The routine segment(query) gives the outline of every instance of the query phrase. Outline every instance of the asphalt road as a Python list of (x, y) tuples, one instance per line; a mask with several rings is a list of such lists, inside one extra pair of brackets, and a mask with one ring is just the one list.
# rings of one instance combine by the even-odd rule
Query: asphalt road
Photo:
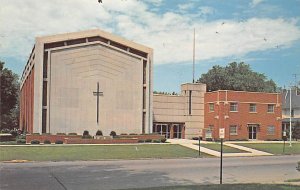
[[(219, 170), (220, 158), (196, 158), (194, 159), (169, 159), (147, 160), (100, 161), (52, 162), (20, 163), (0, 163), (0, 190), (20, 190), (24, 189), (29, 190), (56, 190), (73, 189), (71, 190), (94, 189), (102, 190), (111, 189), (124, 189), (161, 186), (202, 184), (219, 183)], [(300, 173), (295, 169), (297, 165), (297, 161), (300, 161), (300, 155), (296, 156), (278, 156), (256, 157), (230, 158), (224, 159), (224, 164), (223, 183), (280, 183), (287, 179), (300, 178)]]

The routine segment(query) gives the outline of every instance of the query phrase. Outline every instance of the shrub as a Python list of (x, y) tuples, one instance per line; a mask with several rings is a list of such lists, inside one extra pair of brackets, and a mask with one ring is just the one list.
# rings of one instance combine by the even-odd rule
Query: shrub
[(111, 131), (110, 136), (116, 137), (115, 136), (117, 135), (115, 131)]
[(20, 135), (16, 138), (21, 139), (26, 139), (26, 135)]
[(24, 139), (19, 139), (15, 142), (17, 142), (17, 144), (25, 144), (26, 142), (26, 140)]
[(148, 142), (152, 142), (152, 139), (146, 139), (145, 142), (150, 143)]
[(128, 135), (138, 135), (135, 133), (131, 133)]
[(192, 140), (199, 140), (199, 137), (192, 137)]
[(92, 136), (90, 135), (84, 135), (83, 134), (82, 139), (92, 139)]
[(138, 140), (138, 143), (144, 143), (146, 141), (142, 140)]
[(122, 133), (119, 135), (129, 135), (126, 133)]
[(163, 143), (165, 143), (167, 139), (166, 138), (162, 138), (161, 141)]
[(83, 136), (85, 136), (89, 135), (89, 131), (85, 130), (83, 133)]
[(9, 133), (11, 131), (9, 129), (5, 128), (3, 129), (1, 129), (1, 133)]
[(56, 135), (66, 135), (66, 133), (56, 133)]
[(46, 140), (45, 139), (44, 144), (51, 144), (50, 140)]
[(42, 135), (51, 135), (51, 133), (42, 133)]
[(32, 133), (32, 135), (40, 135), (40, 133)]
[(96, 132), (96, 136), (103, 136), (103, 134), (101, 130), (99, 130)]
[(40, 141), (36, 140), (32, 140), (31, 143), (32, 144), (40, 144)]
[(55, 144), (63, 144), (63, 141), (61, 140), (56, 140)]
[(18, 136), (18, 132), (14, 130), (13, 130), (9, 132), (11, 133), (10, 134), (14, 137)]
[(161, 141), (156, 139), (151, 142), (155, 143), (160, 143)]
[(76, 136), (78, 134), (76, 133), (68, 133), (68, 135), (72, 135)]

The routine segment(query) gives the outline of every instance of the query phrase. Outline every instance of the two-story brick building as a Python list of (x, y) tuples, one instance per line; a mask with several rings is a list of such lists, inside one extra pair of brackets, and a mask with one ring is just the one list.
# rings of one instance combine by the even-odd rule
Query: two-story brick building
[(273, 93), (251, 92), (240, 91), (218, 90), (220, 91), (207, 92), (204, 99), (205, 103), (205, 117), (204, 122), (205, 128), (203, 137), (206, 139), (211, 139), (215, 140), (219, 138), (219, 128), (225, 128), (225, 140), (270, 140), (281, 139), (281, 135), (282, 131), (281, 126), (281, 93)]

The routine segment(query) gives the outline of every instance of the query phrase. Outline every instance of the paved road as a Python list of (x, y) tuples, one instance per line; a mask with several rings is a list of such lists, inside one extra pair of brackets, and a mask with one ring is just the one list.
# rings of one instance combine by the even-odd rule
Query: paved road
[[(156, 186), (162, 186), (188, 184), (200, 184), (219, 183), (219, 158), (200, 158), (198, 159), (170, 159), (148, 160), (110, 161), (91, 161), (87, 162), (83, 161), (73, 162), (48, 162), (26, 163), (0, 163), (0, 189), (4, 190), (8, 189), (13, 190), (32, 189), (54, 190), (67, 189), (77, 190), (88, 189), (123, 189), (138, 188)], [(224, 159), (224, 183), (280, 183), (287, 179), (300, 178), (300, 173), (295, 170), (297, 161), (300, 161), (300, 155), (297, 156), (278, 156), (256, 157), (230, 158)]]

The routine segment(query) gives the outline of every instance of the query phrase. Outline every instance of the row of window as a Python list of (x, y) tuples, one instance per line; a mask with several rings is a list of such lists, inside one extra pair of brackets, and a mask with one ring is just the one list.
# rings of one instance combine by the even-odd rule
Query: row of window
[[(238, 135), (238, 126), (236, 125), (230, 125), (229, 127), (229, 131), (230, 135)], [(267, 126), (267, 135), (275, 135), (275, 126)], [(211, 132), (213, 131), (213, 125), (209, 125), (209, 128), (207, 130)]]
[[(233, 112), (237, 112), (238, 110), (238, 103), (234, 102), (231, 102), (230, 105), (230, 111)], [(256, 113), (257, 111), (257, 105), (252, 103), (250, 103), (249, 106), (249, 112), (252, 113)], [(274, 113), (275, 107), (275, 105), (273, 104), (268, 104), (267, 107), (267, 112), (270, 113)], [(214, 111), (214, 103), (209, 103), (209, 111), (212, 112)]]

